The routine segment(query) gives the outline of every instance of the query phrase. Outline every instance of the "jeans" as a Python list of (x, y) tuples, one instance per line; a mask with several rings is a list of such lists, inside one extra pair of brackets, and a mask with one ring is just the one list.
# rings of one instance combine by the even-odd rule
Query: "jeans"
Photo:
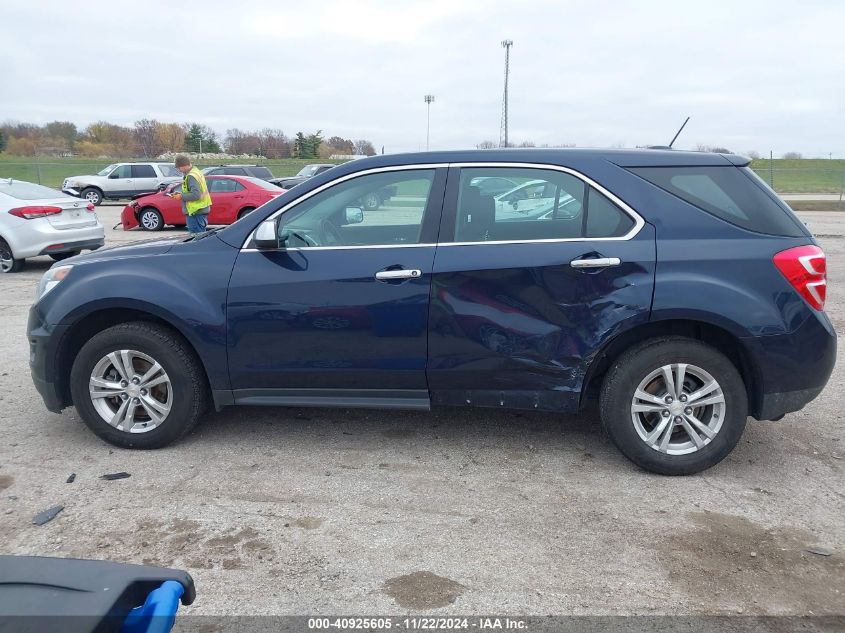
[(195, 234), (204, 232), (207, 230), (208, 218), (208, 214), (196, 214), (194, 215), (186, 215), (187, 229), (191, 234)]

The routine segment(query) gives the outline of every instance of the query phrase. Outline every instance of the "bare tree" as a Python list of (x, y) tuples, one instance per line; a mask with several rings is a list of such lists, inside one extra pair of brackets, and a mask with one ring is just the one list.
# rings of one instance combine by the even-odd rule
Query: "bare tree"
[(142, 119), (134, 122), (134, 133), (135, 141), (139, 149), (143, 154), (147, 158), (156, 156), (161, 153), (156, 134), (158, 126), (160, 125), (158, 121), (149, 119)]
[(492, 149), (496, 147), (497, 147), (497, 143), (494, 142), (489, 140), (485, 140), (478, 144), (476, 146), (477, 149)]
[(362, 154), (368, 156), (372, 156), (376, 154), (375, 149), (373, 145), (369, 140), (361, 139), (354, 142), (354, 146), (355, 154)]
[(782, 157), (784, 159), (795, 160), (804, 158), (800, 152), (791, 151), (783, 154)]
[(746, 151), (746, 155), (753, 160), (758, 160), (761, 158), (761, 154), (759, 152), (752, 150)]

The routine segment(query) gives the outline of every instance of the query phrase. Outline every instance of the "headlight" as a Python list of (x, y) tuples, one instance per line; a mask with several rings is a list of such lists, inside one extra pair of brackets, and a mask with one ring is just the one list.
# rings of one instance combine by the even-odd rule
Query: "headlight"
[(49, 269), (41, 278), (37, 291), (36, 302), (42, 298), (51, 290), (64, 280), (73, 268), (72, 264)]

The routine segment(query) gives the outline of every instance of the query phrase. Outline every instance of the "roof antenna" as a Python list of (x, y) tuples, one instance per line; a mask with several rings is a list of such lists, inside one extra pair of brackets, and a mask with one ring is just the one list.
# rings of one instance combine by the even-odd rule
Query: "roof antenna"
[(671, 141), (668, 146), (671, 149), (675, 141), (678, 137), (690, 119), (689, 115)]

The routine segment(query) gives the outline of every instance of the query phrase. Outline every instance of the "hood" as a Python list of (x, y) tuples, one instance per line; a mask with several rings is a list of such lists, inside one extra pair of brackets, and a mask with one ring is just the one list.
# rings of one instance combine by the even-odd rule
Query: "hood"
[(167, 253), (176, 245), (187, 240), (183, 235), (164, 239), (153, 239), (134, 242), (129, 244), (104, 248), (74, 257), (63, 261), (63, 264), (91, 263), (115, 258), (146, 257)]

